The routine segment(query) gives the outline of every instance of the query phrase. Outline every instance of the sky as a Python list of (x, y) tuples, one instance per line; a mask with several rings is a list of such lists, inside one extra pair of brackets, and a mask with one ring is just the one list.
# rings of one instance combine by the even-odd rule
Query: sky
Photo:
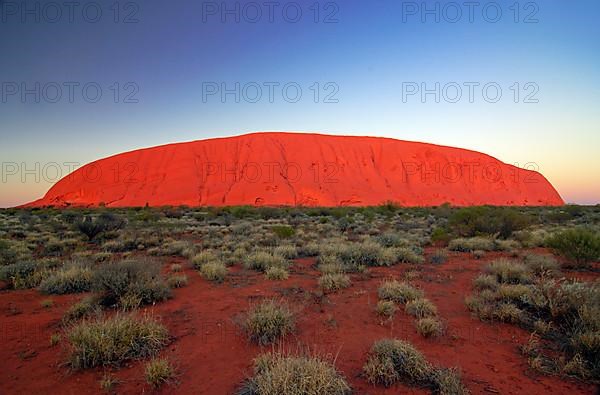
[(387, 0), (359, 1), (241, 1), (159, 0), (117, 1), (109, 0), (68, 2), (0, 0), (0, 154), (2, 169), (0, 207), (10, 207), (40, 198), (56, 181), (81, 165), (116, 153), (163, 144), (262, 131), (304, 131), (331, 134), (380, 136), (473, 149), (525, 168), (538, 170), (552, 183), (567, 203), (600, 204), (600, 23), (600, 4), (597, 0), (559, 1), (409, 1)]

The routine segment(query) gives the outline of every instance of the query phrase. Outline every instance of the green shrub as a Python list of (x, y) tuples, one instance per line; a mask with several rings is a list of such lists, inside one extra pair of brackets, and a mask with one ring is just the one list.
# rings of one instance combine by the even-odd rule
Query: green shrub
[(304, 395), (308, 394), (347, 395), (351, 393), (351, 388), (345, 379), (335, 368), (333, 364), (318, 356), (294, 356), (275, 353), (259, 355), (255, 360), (254, 369), (254, 376), (246, 382), (244, 387), (240, 393), (256, 395)]
[(100, 319), (89, 321), (84, 321), (74, 326), (68, 330), (68, 338), (71, 343), (70, 362), (73, 367), (77, 369), (91, 368), (96, 366), (119, 365), (127, 360), (144, 358), (155, 354), (167, 344), (169, 336), (167, 331), (161, 324), (146, 317), (142, 318), (125, 315), (117, 315), (106, 320)]
[(337, 291), (349, 287), (351, 283), (350, 278), (348, 275), (340, 273), (332, 273), (328, 274), (324, 274), (320, 277), (318, 281), (321, 288), (327, 291)]
[(295, 233), (294, 229), (292, 227), (285, 225), (275, 225), (271, 227), (272, 232), (278, 237), (284, 239), (292, 237)]
[(431, 237), (431, 241), (435, 243), (435, 242), (439, 242), (444, 244), (444, 245), (448, 243), (452, 238), (452, 235), (446, 229), (441, 227), (436, 227), (432, 232)]
[(472, 237), (480, 235), (498, 235), (503, 238), (507, 238), (515, 231), (523, 229), (532, 223), (532, 219), (527, 215), (520, 212), (513, 208), (480, 206), (463, 208), (456, 211), (451, 215), (448, 221), (449, 228), (456, 234), (462, 237)]
[(167, 359), (163, 358), (155, 358), (148, 362), (145, 366), (145, 374), (146, 382), (156, 389), (165, 384), (175, 379), (175, 369), (171, 363)]
[(407, 283), (403, 282), (399, 282), (396, 280), (387, 280), (381, 284), (378, 290), (379, 298), (403, 304), (413, 300), (418, 299), (423, 297), (423, 292)]
[(245, 329), (251, 340), (259, 344), (263, 345), (271, 343), (278, 339), (291, 333), (295, 327), (295, 320), (294, 315), (286, 304), (275, 300), (266, 300), (251, 309), (245, 321)]
[(572, 266), (579, 268), (587, 267), (589, 263), (597, 261), (600, 257), (600, 236), (598, 233), (586, 228), (573, 228), (557, 233), (548, 238), (546, 242), (547, 245), (571, 261)]
[(106, 232), (120, 229), (124, 227), (126, 223), (125, 220), (111, 213), (104, 213), (96, 218), (92, 218), (91, 216), (87, 216), (75, 223), (76, 228), (82, 233), (91, 241), (101, 234)]
[(71, 263), (73, 264), (68, 264), (62, 269), (53, 273), (53, 274), (42, 280), (39, 286), (40, 291), (47, 294), (65, 294), (87, 292), (91, 290), (93, 273), (91, 268), (85, 264)]

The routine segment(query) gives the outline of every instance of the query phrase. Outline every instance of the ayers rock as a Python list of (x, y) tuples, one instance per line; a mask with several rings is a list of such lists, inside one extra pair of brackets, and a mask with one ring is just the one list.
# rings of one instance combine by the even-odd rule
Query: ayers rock
[(317, 134), (269, 132), (172, 144), (127, 152), (96, 161), (80, 168), (56, 183), (43, 198), (24, 206), (28, 207), (51, 206), (92, 206), (105, 205), (109, 207), (184, 205), (193, 206), (255, 205), (350, 206), (376, 205), (391, 201), (403, 206), (433, 206), (448, 202), (457, 206), (480, 205), (517, 205), (524, 206), (563, 205), (563, 200), (551, 184), (539, 173), (518, 168), (481, 153), (463, 149), (384, 138), (323, 135)]

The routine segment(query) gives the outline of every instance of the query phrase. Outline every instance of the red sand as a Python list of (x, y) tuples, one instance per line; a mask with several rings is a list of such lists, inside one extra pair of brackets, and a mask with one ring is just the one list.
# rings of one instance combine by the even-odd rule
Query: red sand
[[(414, 318), (399, 310), (391, 323), (381, 324), (374, 310), (377, 299), (377, 287), (384, 278), (402, 277), (410, 265), (371, 269), (371, 276), (352, 275), (353, 286), (338, 293), (319, 298), (317, 283), (318, 273), (312, 267), (314, 259), (297, 259), (288, 281), (276, 282), (265, 280), (262, 274), (246, 272), (236, 266), (224, 284), (216, 285), (206, 282), (182, 260), (172, 260), (184, 264), (190, 282), (187, 287), (176, 290), (173, 299), (147, 309), (170, 329), (175, 341), (160, 354), (175, 362), (179, 370), (178, 386), (164, 386), (160, 393), (231, 394), (251, 371), (252, 359), (262, 351), (269, 351), (270, 347), (261, 348), (248, 342), (235, 323), (235, 317), (247, 310), (250, 304), (265, 296), (283, 296), (297, 311), (300, 318), (296, 335), (288, 340), (290, 347), (299, 342), (322, 354), (337, 355), (336, 366), (347, 377), (357, 394), (429, 394), (427, 390), (410, 388), (400, 384), (387, 389), (369, 385), (361, 375), (361, 368), (373, 342), (384, 337), (407, 339), (423, 352), (431, 362), (446, 367), (459, 366), (462, 370), (464, 381), (473, 394), (595, 394), (598, 387), (574, 380), (536, 374), (528, 369), (527, 361), (518, 348), (529, 339), (529, 332), (507, 324), (481, 322), (471, 316), (464, 303), (464, 297), (471, 293), (471, 281), (491, 259), (499, 258), (500, 253), (489, 253), (483, 260), (474, 260), (470, 254), (452, 253), (446, 264), (421, 266), (423, 273), (414, 283), (422, 287), (427, 297), (434, 302), (447, 326), (447, 333), (439, 339), (426, 339), (415, 333)], [(40, 307), (40, 301), (48, 297), (33, 291), (2, 291), (0, 295), (0, 309), (3, 345), (0, 349), (0, 393), (72, 394), (99, 393), (99, 381), (103, 374), (102, 368), (70, 373), (65, 365), (64, 339), (59, 346), (50, 347), (50, 336), (60, 331), (60, 319), (64, 311), (80, 296), (51, 296), (57, 305), (47, 309)], [(121, 369), (111, 372), (122, 382), (117, 389), (118, 393), (152, 392), (143, 377), (143, 362), (132, 362)]]
[(404, 206), (431, 206), (449, 203), (459, 206), (478, 205), (519, 205), (523, 206), (562, 205), (563, 201), (551, 184), (540, 174), (505, 164), (487, 155), (463, 149), (374, 137), (358, 137), (292, 133), (254, 133), (235, 137), (214, 139), (167, 145), (124, 153), (88, 164), (58, 182), (44, 197), (25, 206), (97, 206), (101, 204), (112, 207), (183, 205), (193, 206), (256, 205), (351, 206), (376, 205), (391, 201)]

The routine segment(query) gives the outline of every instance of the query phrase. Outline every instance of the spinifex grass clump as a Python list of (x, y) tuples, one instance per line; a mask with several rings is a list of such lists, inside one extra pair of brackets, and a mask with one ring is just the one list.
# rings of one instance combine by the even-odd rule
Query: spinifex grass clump
[(175, 369), (171, 363), (167, 359), (163, 358), (155, 358), (146, 364), (144, 373), (145, 373), (146, 382), (156, 389), (165, 384), (175, 379)]
[(67, 264), (61, 269), (51, 274), (42, 281), (39, 287), (40, 291), (49, 294), (64, 294), (85, 292), (90, 291), (92, 284), (93, 272), (91, 266), (83, 262), (75, 262)]
[(491, 263), (486, 269), (487, 274), (478, 276), (473, 283), (475, 293), (465, 301), (468, 307), (482, 320), (498, 320), (519, 325), (535, 332), (545, 340), (541, 345), (553, 345), (564, 353), (564, 358), (545, 356), (543, 351), (528, 352), (532, 366), (546, 372), (574, 375), (584, 379), (600, 379), (600, 290), (600, 283), (580, 282), (556, 278), (556, 264), (545, 259), (526, 257), (524, 263), (499, 260)]
[(330, 273), (328, 274), (323, 274), (319, 279), (319, 285), (323, 290), (333, 292), (349, 287), (351, 283), (350, 277), (348, 275), (341, 273)]
[(338, 372), (333, 364), (322, 357), (307, 355), (294, 356), (281, 353), (260, 354), (255, 360), (254, 367), (254, 376), (246, 382), (243, 388), (239, 393), (249, 395), (304, 395), (309, 394), (346, 395), (351, 393), (351, 388), (343, 376)]
[(462, 385), (458, 371), (454, 369), (434, 368), (418, 350), (408, 342), (395, 339), (384, 339), (375, 343), (372, 347), (367, 361), (363, 368), (364, 375), (370, 383), (389, 386), (401, 381), (410, 385), (428, 387), (432, 389), (434, 393), (463, 395), (468, 393), (467, 389)]
[(255, 342), (262, 345), (271, 343), (293, 332), (295, 325), (295, 318), (293, 313), (285, 302), (276, 300), (265, 300), (251, 309), (247, 316), (244, 325), (250, 339)]
[(287, 269), (289, 265), (287, 261), (283, 256), (275, 254), (267, 250), (256, 250), (247, 256), (244, 262), (244, 266), (248, 269), (264, 272), (266, 272), (269, 268), (276, 267)]
[[(378, 290), (379, 299), (382, 299), (377, 306), (377, 310), (379, 314), (391, 316), (394, 311), (388, 303), (393, 303), (395, 309), (395, 303), (404, 304), (406, 313), (416, 318), (415, 326), (417, 331), (425, 337), (431, 337), (440, 336), (443, 332), (443, 327), (442, 323), (437, 316), (437, 307), (429, 300), (424, 297), (424, 292), (405, 282), (400, 282), (396, 280), (387, 280), (381, 284)], [(386, 314), (385, 310), (391, 312), (391, 314)]]
[(409, 284), (404, 282), (400, 282), (396, 280), (387, 280), (381, 284), (378, 290), (379, 298), (403, 304), (423, 297), (423, 292)]
[(127, 360), (143, 358), (154, 355), (167, 344), (169, 338), (167, 329), (157, 322), (147, 317), (140, 318), (130, 315), (117, 315), (111, 318), (105, 319), (100, 318), (93, 320), (84, 321), (70, 328), (67, 334), (71, 344), (70, 361), (71, 365), (77, 369), (89, 368), (98, 366), (119, 365)]

